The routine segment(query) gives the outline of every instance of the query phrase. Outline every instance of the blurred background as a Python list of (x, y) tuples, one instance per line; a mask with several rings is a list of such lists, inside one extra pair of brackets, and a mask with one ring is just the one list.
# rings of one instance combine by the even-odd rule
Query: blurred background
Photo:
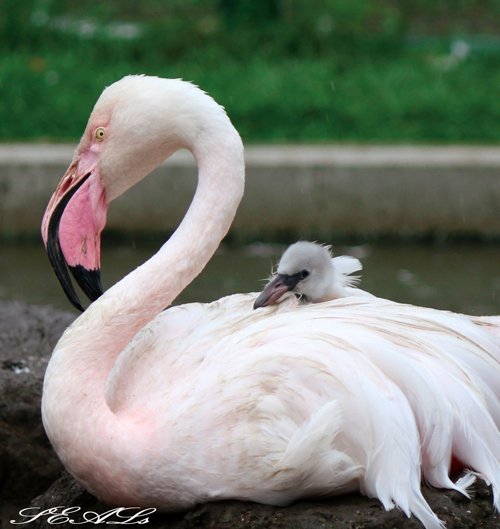
[(140, 3), (134, 0), (0, 0), (0, 85), (2, 104), (0, 108), (0, 140), (73, 140), (79, 138), (90, 110), (103, 87), (131, 72), (193, 80), (225, 107), (246, 142), (340, 142), (493, 143), (500, 139), (500, 0), (148, 0)]
[[(13, 143), (48, 144), (61, 142), (75, 144), (83, 130), (92, 107), (103, 88), (131, 72), (192, 80), (215, 98), (226, 109), (247, 146), (316, 145), (384, 146), (387, 153), (401, 145), (465, 148), (486, 146), (492, 154), (500, 139), (500, 0), (151, 0), (140, 2), (132, 0), (0, 0), (0, 140), (8, 151)], [(349, 231), (349, 220), (321, 228), (294, 226), (263, 235), (241, 233), (227, 240), (207, 270), (180, 301), (215, 299), (229, 292), (258, 290), (286, 243), (306, 237), (335, 245), (336, 254), (346, 252), (361, 258), (365, 267), (362, 286), (377, 294), (402, 301), (473, 313), (500, 313), (499, 230), (429, 229), (398, 234), (397, 226), (374, 234), (372, 219), (366, 214), (366, 230)], [(69, 308), (47, 264), (37, 234), (0, 226), (0, 297), (54, 305)], [(103, 278), (108, 286), (158, 248), (158, 233), (115, 232), (105, 240)], [(473, 159), (483, 164), (481, 179), (492, 188), (463, 215), (464, 223), (484, 206), (500, 216), (500, 179), (498, 163), (485, 167), (480, 154)], [(8, 191), (18, 180), (39, 172), (32, 162), (24, 175), (22, 159), (13, 177), (6, 161), (0, 173), (0, 221), (5, 224), (18, 214), (6, 214), (13, 200)], [(304, 195), (299, 195), (295, 205), (304, 217), (318, 210), (314, 202), (303, 209)], [(471, 191), (465, 188), (453, 207), (465, 211)], [(397, 205), (404, 214), (419, 197), (413, 193)], [(368, 164), (362, 171), (376, 184), (382, 170), (371, 176)], [(394, 168), (386, 170), (394, 187), (399, 186)], [(474, 182), (474, 162), (467, 162), (465, 169)], [(27, 207), (39, 223), (39, 205)], [(454, 167), (449, 167), (447, 185), (453, 186)], [(426, 172), (421, 182), (442, 178)], [(432, 194), (432, 188), (422, 187), (422, 196)], [(247, 188), (252, 193), (251, 166)], [(46, 205), (49, 195), (39, 198)]]

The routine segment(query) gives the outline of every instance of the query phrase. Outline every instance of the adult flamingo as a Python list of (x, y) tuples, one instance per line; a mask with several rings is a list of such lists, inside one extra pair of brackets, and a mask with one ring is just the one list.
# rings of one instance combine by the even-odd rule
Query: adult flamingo
[[(474, 479), (470, 474), (455, 485), (447, 473), (453, 455), (493, 486), (495, 506), (499, 508), (499, 399), (500, 347), (494, 319), (473, 321), (460, 315), (373, 299), (348, 298), (302, 306), (293, 301), (255, 311), (251, 308), (256, 294), (230, 296), (210, 304), (190, 304), (163, 311), (203, 268), (228, 230), (244, 190), (244, 166), (242, 141), (221, 107), (197, 87), (182, 81), (131, 75), (105, 89), (96, 104), (72, 162), (53, 195), (43, 219), (42, 232), (51, 262), (71, 302), (81, 308), (69, 277), (68, 268), (94, 303), (68, 328), (54, 350), (45, 377), (42, 406), (44, 427), (63, 464), (85, 487), (106, 503), (180, 509), (205, 501), (230, 498), (282, 505), (304, 496), (330, 495), (357, 489), (370, 497), (378, 497), (387, 510), (396, 505), (409, 516), (413, 512), (428, 529), (442, 526), (420, 492), (421, 473), (431, 485), (461, 490)], [(99, 297), (99, 235), (105, 223), (107, 204), (140, 180), (164, 159), (181, 147), (189, 148), (198, 162), (198, 186), (190, 208), (175, 233), (153, 257)]]

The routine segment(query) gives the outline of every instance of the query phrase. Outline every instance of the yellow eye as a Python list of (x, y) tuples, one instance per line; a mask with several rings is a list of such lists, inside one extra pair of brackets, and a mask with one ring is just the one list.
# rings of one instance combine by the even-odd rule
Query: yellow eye
[(98, 127), (95, 131), (94, 136), (97, 141), (101, 141), (103, 140), (105, 135), (105, 131), (104, 127)]

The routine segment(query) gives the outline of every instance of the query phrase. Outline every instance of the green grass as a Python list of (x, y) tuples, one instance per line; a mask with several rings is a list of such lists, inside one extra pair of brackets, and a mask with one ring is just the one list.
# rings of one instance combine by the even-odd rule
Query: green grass
[[(0, 27), (0, 141), (49, 140), (72, 140), (79, 138), (94, 103), (103, 88), (127, 74), (139, 73), (192, 80), (223, 104), (246, 142), (337, 142), (494, 143), (500, 141), (500, 40), (495, 38), (494, 8), (500, 4), (500, 0), (461, 0), (459, 10), (453, 0), (417, 0), (407, 5), (384, 0), (377, 4), (368, 0), (288, 1), (253, 1), (195, 0), (139, 3), (117, 0), (101, 3), (51, 0), (47, 2), (2, 0), (6, 5)], [(128, 41), (110, 38), (105, 29), (116, 20), (136, 21), (144, 31), (139, 38)], [(97, 21), (100, 29), (91, 38), (58, 29), (53, 25), (63, 18)], [(476, 32), (476, 37), (464, 37), (469, 46), (463, 58), (452, 53), (451, 43), (461, 27)], [(420, 28), (423, 19), (427, 26), (437, 19), (436, 33), (412, 38), (412, 27)], [(477, 25), (491, 22), (490, 33), (478, 36)], [(42, 8), (46, 10), (43, 23), (37, 22)], [(266, 20), (261, 20), (264, 7), (268, 10)]]
[(500, 69), (487, 59), (469, 59), (446, 68), (429, 57), (403, 57), (384, 61), (363, 59), (347, 68), (340, 68), (328, 59), (290, 59), (273, 62), (255, 58), (245, 63), (229, 58), (208, 57), (192, 62), (144, 65), (122, 60), (104, 62), (67, 53), (39, 55), (25, 53), (11, 54), (0, 59), (0, 85), (3, 103), (0, 107), (0, 140), (74, 140), (80, 136), (92, 107), (103, 87), (129, 73), (143, 73), (192, 80), (223, 104), (245, 140), (253, 142), (307, 141), (318, 142), (346, 141), (363, 142), (479, 142), (494, 143), (500, 139)]

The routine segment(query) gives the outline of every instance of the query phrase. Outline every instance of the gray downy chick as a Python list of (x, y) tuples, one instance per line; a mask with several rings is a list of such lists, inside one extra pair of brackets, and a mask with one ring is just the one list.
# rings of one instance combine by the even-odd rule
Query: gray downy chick
[(281, 258), (276, 272), (254, 303), (254, 309), (278, 303), (287, 297), (288, 292), (292, 292), (306, 302), (315, 303), (350, 296), (361, 296), (372, 297), (372, 295), (355, 287), (360, 280), (359, 276), (351, 276), (350, 274), (361, 270), (362, 266), (359, 260), (350, 256), (341, 256), (332, 258), (329, 248), (316, 243), (305, 241), (301, 241), (291, 245), (284, 253)]

